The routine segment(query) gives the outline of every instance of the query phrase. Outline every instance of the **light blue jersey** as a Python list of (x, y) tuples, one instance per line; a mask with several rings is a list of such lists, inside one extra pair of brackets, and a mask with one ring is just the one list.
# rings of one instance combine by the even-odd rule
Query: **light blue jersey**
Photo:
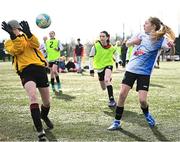
[(140, 39), (141, 39), (141, 44), (134, 47), (132, 54), (132, 57), (130, 59), (128, 65), (127, 63), (126, 71), (131, 72), (136, 74), (145, 75), (151, 75), (152, 70), (155, 62), (157, 58), (159, 52), (162, 46), (163, 42), (165, 38), (163, 37), (156, 41), (152, 41), (150, 38), (150, 35), (146, 34), (142, 34), (137, 37)]

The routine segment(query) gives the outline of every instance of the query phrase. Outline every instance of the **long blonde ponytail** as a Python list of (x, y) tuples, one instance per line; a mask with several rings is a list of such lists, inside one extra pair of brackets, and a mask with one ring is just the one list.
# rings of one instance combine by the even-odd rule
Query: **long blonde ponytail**
[(156, 26), (155, 30), (156, 31), (152, 33), (152, 38), (154, 39), (158, 39), (164, 36), (166, 36), (169, 40), (174, 41), (175, 39), (175, 35), (171, 28), (161, 22), (159, 18), (155, 17), (150, 17), (149, 20), (152, 24)]

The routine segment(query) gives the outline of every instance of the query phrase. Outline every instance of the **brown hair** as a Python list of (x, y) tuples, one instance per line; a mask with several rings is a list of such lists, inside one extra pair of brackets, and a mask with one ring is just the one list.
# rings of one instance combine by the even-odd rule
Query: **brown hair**
[(168, 36), (166, 37), (174, 41), (175, 39), (175, 35), (171, 28), (161, 22), (159, 18), (155, 17), (151, 17), (148, 19), (151, 23), (152, 24), (156, 26), (155, 31), (155, 33), (152, 33), (152, 39), (156, 39), (156, 40), (164, 36), (164, 35)]

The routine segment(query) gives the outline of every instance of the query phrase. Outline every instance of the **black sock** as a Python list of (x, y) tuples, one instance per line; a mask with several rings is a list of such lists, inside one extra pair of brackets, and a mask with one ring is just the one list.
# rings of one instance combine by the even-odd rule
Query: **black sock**
[(54, 86), (54, 78), (51, 78), (51, 85)]
[(41, 119), (40, 114), (39, 105), (36, 103), (30, 105), (31, 115), (35, 126), (37, 131), (40, 132), (43, 130)]
[(50, 108), (51, 107), (46, 107), (42, 105), (41, 106), (41, 118), (47, 118)]
[(149, 107), (147, 106), (148, 107), (144, 108), (141, 107), (142, 110), (145, 115), (149, 113)]
[(60, 81), (59, 76), (56, 76), (56, 82), (59, 83), (60, 83)]
[(115, 119), (118, 120), (119, 120), (123, 117), (122, 116), (124, 110), (124, 107), (121, 107), (117, 106), (116, 109)]
[(113, 93), (113, 89), (112, 85), (108, 85), (107, 88), (109, 99), (111, 101), (115, 100), (114, 99)]

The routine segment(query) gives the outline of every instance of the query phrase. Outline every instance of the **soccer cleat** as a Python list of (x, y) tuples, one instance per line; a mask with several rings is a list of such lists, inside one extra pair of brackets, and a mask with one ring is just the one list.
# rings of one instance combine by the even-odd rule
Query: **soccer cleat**
[(38, 141), (48, 141), (48, 140), (44, 131), (43, 129), (43, 131), (38, 133)]
[(53, 129), (54, 127), (53, 123), (52, 123), (48, 117), (41, 117), (41, 118), (45, 123), (49, 129)]
[(56, 96), (59, 96), (63, 94), (62, 90), (55, 90), (55, 92), (54, 92)]
[(55, 95), (55, 96), (59, 96), (59, 92), (58, 91), (54, 91)]
[(109, 107), (116, 107), (116, 102), (114, 100), (110, 100), (108, 104)]
[(155, 121), (151, 114), (149, 113), (145, 114), (145, 116), (146, 120), (151, 128), (155, 126)]
[(55, 94), (55, 96), (59, 96), (59, 92), (56, 90), (52, 92), (56, 93)]
[(61, 94), (62, 96), (63, 92), (60, 88), (58, 91), (60, 96)]
[(114, 130), (117, 130), (121, 128), (121, 124), (120, 120), (114, 120), (113, 124), (109, 127), (108, 126), (108, 130), (112, 130), (110, 131)]

